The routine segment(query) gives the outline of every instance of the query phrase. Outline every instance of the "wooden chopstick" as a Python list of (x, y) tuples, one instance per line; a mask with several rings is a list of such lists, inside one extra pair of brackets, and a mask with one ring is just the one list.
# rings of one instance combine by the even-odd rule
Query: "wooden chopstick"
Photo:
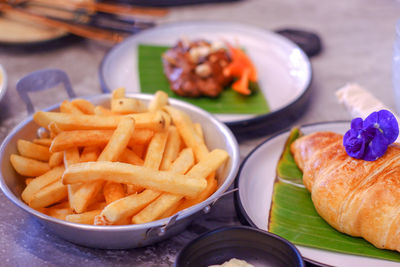
[(100, 41), (104, 41), (112, 43), (117, 43), (123, 40), (124, 36), (121, 34), (114, 32), (84, 25), (76, 25), (45, 17), (40, 15), (34, 14), (19, 8), (15, 8), (12, 6), (4, 3), (0, 3), (0, 10), (8, 13), (11, 15), (18, 15), (23, 16), (28, 19), (35, 22), (52, 27), (59, 28), (64, 30), (75, 35), (91, 39)]
[(33, 0), (32, 2), (45, 4), (48, 6), (56, 6), (66, 8), (83, 8), (88, 10), (114, 14), (119, 15), (142, 15), (160, 17), (164, 16), (168, 13), (168, 9), (158, 8), (152, 8), (123, 5), (119, 4), (99, 3), (95, 1), (89, 1), (71, 2), (63, 0)]

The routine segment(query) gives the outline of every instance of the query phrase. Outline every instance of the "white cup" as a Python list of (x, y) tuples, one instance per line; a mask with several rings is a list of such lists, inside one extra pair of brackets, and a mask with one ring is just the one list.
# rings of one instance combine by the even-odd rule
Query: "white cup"
[(398, 20), (396, 24), (395, 33), (395, 39), (393, 47), (392, 68), (392, 80), (395, 97), (397, 111), (400, 115), (400, 20)]

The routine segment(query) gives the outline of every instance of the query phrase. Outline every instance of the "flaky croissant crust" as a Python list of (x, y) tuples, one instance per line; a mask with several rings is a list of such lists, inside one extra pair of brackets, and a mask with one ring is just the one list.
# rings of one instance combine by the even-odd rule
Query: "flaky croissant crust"
[(312, 200), (317, 211), (330, 225), (339, 231), (350, 235), (362, 237), (377, 247), (400, 251), (400, 144), (391, 144), (384, 156), (375, 161), (367, 161), (356, 159), (348, 156), (342, 143), (343, 135), (331, 132), (317, 132), (297, 139), (291, 146), (291, 151), (299, 167), (303, 172), (303, 183), (311, 193)]

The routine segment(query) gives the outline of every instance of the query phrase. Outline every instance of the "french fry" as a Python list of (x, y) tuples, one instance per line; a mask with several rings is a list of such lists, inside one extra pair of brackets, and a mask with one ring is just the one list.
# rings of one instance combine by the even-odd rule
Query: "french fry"
[[(104, 182), (102, 181), (93, 181), (88, 183), (76, 184), (68, 185), (71, 191), (71, 192), (69, 197), (71, 205), (71, 209), (72, 207), (76, 213), (81, 213), (86, 211), (88, 207), (93, 201), (94, 197), (100, 192), (103, 186)], [(69, 168), (71, 168), (75, 165), (73, 165)]]
[(168, 104), (168, 94), (162, 91), (157, 91), (154, 95), (148, 106), (148, 110), (151, 112), (155, 112), (156, 110), (160, 110), (165, 106)]
[(73, 213), (72, 209), (68, 207), (69, 208), (59, 208), (49, 207), (51, 208), (46, 208), (44, 212), (46, 214), (49, 216), (62, 220), (66, 220), (66, 216), (69, 215)]
[(61, 179), (60, 179), (48, 185), (43, 188), (39, 191), (34, 194), (31, 200), (30, 200), (28, 204), (33, 208), (37, 209), (46, 207), (56, 203), (66, 198), (68, 193), (67, 192), (67, 186), (63, 184), (62, 185)]
[[(100, 208), (100, 210), (104, 209), (107, 205), (107, 204), (104, 199), (104, 198), (101, 199), (95, 198), (94, 202), (88, 206), (88, 211), (95, 210), (99, 210)], [(100, 196), (103, 194), (98, 194), (98, 196)]]
[[(106, 207), (99, 216), (104, 218), (101, 221), (113, 224), (125, 218), (134, 214), (159, 196), (161, 192), (149, 189), (147, 189), (142, 192), (138, 194), (127, 196), (129, 197), (124, 198), (124, 201), (117, 201)], [(168, 131), (162, 131), (155, 134), (150, 142), (144, 162), (144, 167), (150, 168), (157, 171), (160, 165), (167, 140), (168, 136)], [(142, 189), (140, 187), (135, 190), (141, 191)], [(110, 213), (114, 215), (108, 217)]]
[(109, 129), (115, 129), (122, 118), (126, 116), (134, 118), (136, 127), (141, 129), (144, 128), (156, 131), (162, 130), (166, 127), (165, 123), (165, 119), (162, 112), (149, 113), (151, 112), (132, 114), (123, 116), (123, 115), (104, 116), (80, 114), (71, 114), (55, 112), (51, 112), (37, 111), (33, 117), (34, 121), (42, 127), (49, 128), (50, 123), (56, 123), (60, 130), (69, 131), (74, 130)]
[(143, 166), (154, 169), (154, 170), (158, 170), (162, 160), (169, 132), (170, 131), (162, 131), (154, 134), (154, 135), (148, 146)]
[(184, 202), (178, 207), (176, 212), (182, 210), (199, 203), (203, 201), (209, 197), (213, 193), (214, 193), (217, 188), (218, 184), (215, 178), (215, 172), (229, 157), (228, 153), (224, 150), (219, 149), (215, 149), (209, 153), (207, 157), (195, 165), (187, 174), (195, 177), (207, 177), (207, 186), (205, 190), (195, 198), (186, 198)]
[(194, 124), (194, 129), (196, 133), (204, 143), (204, 136), (202, 127), (200, 123), (194, 123), (193, 126)]
[(215, 192), (218, 186), (218, 182), (217, 181), (212, 174), (207, 179), (207, 186), (205, 190), (199, 195), (196, 198), (192, 199), (185, 199), (177, 208), (174, 213), (178, 212), (182, 210), (197, 204), (200, 203), (205, 200)]
[(137, 154), (130, 149), (128, 148), (127, 147), (121, 155), (120, 154), (119, 161), (122, 162), (127, 163), (135, 165), (143, 166), (144, 162)]
[(163, 110), (159, 110), (159, 111), (154, 112), (157, 113), (161, 113), (161, 114), (164, 119), (164, 128), (162, 129), (168, 129), (169, 127), (172, 123), (172, 119), (170, 115), (168, 114), (170, 113), (168, 113)]
[[(77, 147), (73, 147), (66, 150), (64, 150), (64, 164), (65, 168), (68, 168), (69, 166), (74, 164), (80, 162), (80, 156), (79, 151)], [(68, 200), (71, 208), (75, 210), (76, 208), (76, 203), (74, 200), (74, 196), (80, 185), (76, 184), (72, 185), (67, 185)]]
[(126, 188), (126, 195), (136, 194), (140, 193), (144, 191), (144, 188), (141, 186), (130, 184), (125, 184)]
[(52, 140), (53, 139), (47, 138), (38, 138), (40, 139), (35, 139), (34, 138), (33, 143), (44, 146), (50, 147)]
[(170, 166), (168, 170), (174, 172), (181, 173), (179, 174), (184, 174), (193, 166), (195, 162), (193, 150), (190, 148), (185, 148), (180, 152), (178, 156), (173, 162)]
[[(165, 130), (166, 131), (159, 132), (155, 134), (150, 143), (147, 150), (146, 156), (144, 162), (144, 166), (151, 169), (158, 170), (160, 166), (163, 156), (168, 138), (169, 131)], [(148, 204), (162, 194), (162, 192), (153, 190), (151, 189), (147, 189), (142, 193), (146, 193), (150, 195)]]
[(156, 219), (161, 219), (169, 217), (177, 213), (177, 209), (185, 200), (185, 198), (181, 198), (179, 201), (173, 202), (174, 204), (161, 215)]
[[(74, 131), (64, 131), (58, 134), (54, 139), (50, 147), (51, 152), (63, 151), (72, 147), (95, 146), (103, 146), (107, 144), (113, 134), (114, 130), (76, 130)], [(136, 129), (131, 137), (129, 141), (128, 146), (134, 146), (138, 144), (148, 144), (152, 137), (154, 133), (153, 131), (145, 129)]]
[[(97, 161), (113, 161), (117, 160), (126, 147), (128, 142), (131, 137), (135, 126), (133, 118), (126, 117), (121, 120), (106, 146), (99, 156)], [(72, 204), (74, 209), (77, 213), (81, 213), (85, 211), (89, 205), (94, 196), (102, 189), (104, 182), (100, 180), (82, 184), (73, 194), (73, 199)]]
[(103, 116), (111, 116), (115, 115), (111, 112), (111, 110), (102, 106), (95, 106), (94, 113), (94, 115)]
[(54, 138), (50, 148), (52, 152), (62, 151), (73, 147), (92, 146), (101, 146), (106, 144), (111, 137), (113, 132), (112, 130), (79, 130), (75, 131), (64, 131), (62, 132)]
[(108, 204), (117, 200), (121, 198), (125, 197), (125, 192), (122, 184), (113, 182), (106, 182), (103, 189), (104, 196), (107, 204)]
[(77, 99), (71, 100), (71, 104), (73, 105), (81, 111), (82, 113), (87, 114), (95, 114), (95, 106), (89, 101), (84, 99), (78, 98)]
[(67, 221), (75, 223), (84, 224), (93, 224), (94, 222), (95, 216), (96, 216), (101, 213), (101, 209), (97, 210), (94, 210), (86, 212), (79, 214), (71, 214), (66, 216), (65, 219)]
[(17, 148), (20, 155), (23, 156), (33, 159), (44, 161), (48, 161), (51, 155), (51, 154), (48, 147), (36, 144), (25, 140), (19, 139), (17, 142)]
[(64, 201), (62, 202), (61, 202), (57, 204), (53, 205), (50, 207), (48, 208), (53, 208), (57, 209), (68, 208), (70, 207), (68, 201)]
[[(168, 131), (163, 131), (155, 134), (149, 144), (143, 166), (156, 170), (158, 170), (162, 159), (168, 136)], [(144, 189), (137, 185), (135, 187), (135, 191), (140, 192)]]
[(80, 162), (80, 156), (79, 151), (77, 147), (74, 147), (64, 150), (64, 162), (65, 168), (67, 168), (71, 165)]
[(186, 175), (182, 175), (167, 171), (157, 171), (149, 168), (118, 162), (87, 162), (85, 163), (79, 163), (72, 165), (67, 169), (65, 171), (63, 177), (63, 183), (66, 184), (85, 183), (98, 180), (103, 180), (129, 184), (133, 184), (159, 191), (163, 191), (188, 196), (195, 197), (205, 189), (207, 183), (205, 179), (199, 179)]
[(134, 153), (140, 157), (140, 158), (144, 159), (145, 153), (146, 155), (147, 145), (142, 144), (138, 144), (131, 146), (129, 143), (128, 145)]
[[(125, 218), (121, 218), (121, 220), (115, 222), (113, 225), (127, 225), (131, 224), (131, 219), (129, 216)], [(99, 217), (101, 215), (100, 213)]]
[(53, 138), (56, 136), (62, 131), (59, 126), (58, 126), (56, 122), (50, 122), (48, 126), (48, 128), (50, 132), (50, 137)]
[(115, 89), (112, 93), (111, 100), (123, 98), (125, 98), (126, 94), (125, 92), (126, 92), (125, 88), (123, 87), (122, 87)]
[(60, 112), (64, 113), (79, 114), (83, 114), (83, 113), (79, 108), (74, 105), (69, 101), (68, 100), (64, 100), (60, 105)]
[(63, 174), (65, 169), (64, 166), (61, 166), (53, 168), (44, 174), (34, 179), (26, 186), (21, 195), (22, 199), (27, 203), (28, 203), (32, 200), (33, 196), (43, 188), (52, 183), (58, 180), (62, 177)]
[(146, 190), (139, 194), (133, 194), (115, 201), (111, 203), (103, 209), (100, 215), (101, 221), (100, 225), (109, 225), (114, 224), (131, 216), (141, 210), (158, 196), (154, 191), (150, 190)]
[[(132, 217), (132, 223), (138, 224), (143, 223), (150, 222), (157, 219), (165, 213), (169, 209), (174, 209), (183, 198), (182, 195), (171, 194), (167, 193), (163, 193), (162, 195), (152, 202), (137, 214)], [(178, 173), (183, 174), (194, 164), (194, 156), (191, 148), (187, 148), (182, 151), (177, 159), (173, 163), (170, 167), (170, 171)]]
[[(171, 211), (175, 206), (176, 208), (175, 212), (171, 212), (171, 215), (181, 210), (199, 203), (207, 199), (217, 188), (218, 184), (214, 174), (218, 167), (222, 165), (228, 158), (229, 156), (225, 150), (215, 149), (204, 159), (195, 165), (187, 174), (200, 179), (205, 179), (207, 176), (207, 186), (205, 190), (195, 198), (186, 198), (178, 207), (177, 203), (182, 199), (172, 195), (168, 196), (162, 196), (158, 199), (160, 202), (158, 206), (160, 217), (161, 219), (161, 211), (166, 214), (167, 206)], [(148, 217), (152, 220), (158, 218)]]
[(58, 152), (56, 152), (51, 154), (49, 161), (49, 167), (52, 168), (53, 168), (62, 164), (63, 164), (64, 154), (64, 152), (62, 151)]
[(96, 208), (92, 208), (95, 207), (101, 203), (102, 203), (105, 205), (101, 207), (104, 208), (106, 206), (103, 190), (100, 190), (94, 197), (90, 204), (87, 208), (89, 209), (87, 210), (95, 209), (100, 209), (100, 206), (97, 206), (98, 207)]
[(33, 178), (26, 178), (25, 180), (25, 184), (28, 185), (30, 185), (28, 184), (34, 180), (34, 178)]
[(106, 146), (98, 158), (98, 161), (116, 161), (120, 156), (126, 147), (134, 131), (135, 127), (135, 122), (133, 118), (129, 117), (124, 117), (119, 123), (117, 128), (114, 132)]
[(96, 146), (87, 146), (89, 147), (84, 147), (80, 156), (80, 162), (84, 162), (95, 161), (97, 160), (102, 150), (100, 147)]
[(154, 131), (147, 129), (136, 129), (132, 137), (129, 141), (128, 145), (129, 147), (133, 147), (139, 145), (147, 145), (152, 138), (154, 134)]
[(229, 158), (229, 154), (224, 150), (220, 149), (214, 149), (203, 159), (190, 169), (187, 175), (201, 179), (204, 179), (215, 171)]
[(64, 220), (66, 216), (73, 213), (73, 210), (69, 207), (69, 203), (66, 201), (55, 205), (53, 205), (47, 208), (43, 208), (43, 212), (48, 215), (55, 218), (59, 219)]
[(128, 98), (120, 98), (116, 99), (112, 99), (111, 102), (111, 111), (116, 114), (125, 114), (138, 113), (147, 111), (147, 108), (142, 101), (138, 99)]
[(16, 154), (12, 154), (10, 157), (10, 161), (15, 171), (21, 175), (30, 177), (34, 177), (39, 176), (45, 173), (50, 170), (50, 168), (48, 163), (24, 157)]
[(176, 159), (180, 151), (181, 143), (181, 139), (177, 130), (175, 126), (170, 126), (168, 130), (168, 139), (163, 156), (160, 168), (160, 170), (168, 170), (173, 161)]
[(189, 116), (185, 113), (175, 108), (168, 106), (163, 108), (169, 113), (183, 140), (187, 147), (191, 147), (193, 149), (195, 156), (197, 162), (206, 157), (208, 153), (208, 149), (204, 142), (198, 135), (195, 131), (193, 124)]

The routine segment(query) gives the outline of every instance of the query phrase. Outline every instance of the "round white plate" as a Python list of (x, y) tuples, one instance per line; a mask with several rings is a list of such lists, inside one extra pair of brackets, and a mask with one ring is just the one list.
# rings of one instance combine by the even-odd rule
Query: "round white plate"
[[(248, 223), (260, 229), (268, 231), (268, 227), (269, 215), (277, 164), (285, 143), (290, 132), (286, 131), (268, 139), (252, 151), (243, 162), (239, 172), (236, 184), (239, 189), (236, 198), (239, 214), (243, 216)], [(348, 267), (359, 266), (367, 267), (384, 266), (399, 266), (399, 263), (371, 258), (333, 252), (301, 246), (296, 245), (303, 257), (315, 262), (336, 266)], [(301, 127), (302, 132), (306, 134), (318, 131), (331, 131), (344, 134), (350, 127), (350, 121), (342, 122), (333, 122), (319, 123), (308, 125)]]
[[(100, 68), (100, 79), (104, 91), (111, 91), (116, 88), (125, 87), (128, 92), (140, 92), (137, 64), (137, 44), (168, 45), (173, 46), (180, 38), (185, 37), (190, 40), (203, 38), (210, 41), (223, 40), (233, 43), (237, 43), (246, 50), (258, 70), (259, 83), (271, 109), (270, 113), (276, 113), (300, 99), (304, 95), (311, 83), (312, 71), (310, 61), (303, 51), (294, 43), (281, 35), (262, 29), (247, 25), (225, 22), (212, 22), (203, 21), (199, 22), (190, 22), (166, 24), (142, 32), (132, 36), (115, 46), (104, 58)], [(248, 120), (261, 115), (216, 114), (219, 119), (226, 123)]]

